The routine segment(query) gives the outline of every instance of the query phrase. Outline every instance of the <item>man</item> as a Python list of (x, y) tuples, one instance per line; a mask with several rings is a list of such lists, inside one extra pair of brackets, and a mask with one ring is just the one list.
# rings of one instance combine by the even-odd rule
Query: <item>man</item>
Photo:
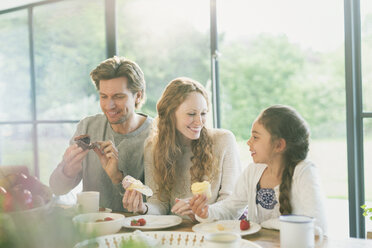
[(100, 206), (110, 208), (115, 211), (125, 211), (122, 205), (122, 195), (124, 190), (120, 184), (124, 176), (130, 175), (142, 181), (144, 180), (143, 154), (144, 142), (149, 133), (153, 119), (145, 115), (135, 112), (141, 105), (145, 98), (145, 85), (144, 74), (137, 64), (125, 58), (116, 56), (102, 62), (89, 74), (99, 93), (100, 99), (100, 104), (103, 114), (99, 114), (85, 118), (79, 122), (74, 137), (88, 134), (92, 142), (97, 142), (98, 146), (92, 150), (79, 147), (72, 138), (68, 147), (63, 155), (63, 159), (53, 172), (50, 178), (50, 185), (54, 193), (58, 195), (65, 194), (75, 187), (83, 180), (83, 191), (100, 191)]

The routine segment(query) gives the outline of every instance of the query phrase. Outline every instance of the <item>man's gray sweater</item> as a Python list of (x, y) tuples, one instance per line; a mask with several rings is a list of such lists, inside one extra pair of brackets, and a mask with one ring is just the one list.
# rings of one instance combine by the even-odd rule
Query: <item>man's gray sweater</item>
[[(124, 135), (121, 135), (114, 132), (105, 115), (101, 114), (93, 116), (87, 117), (80, 121), (73, 137), (80, 135), (86, 134), (90, 135), (91, 142), (111, 140), (114, 144), (114, 137), (120, 135), (120, 143), (114, 145), (117, 147), (119, 154), (118, 167), (124, 176), (129, 175), (144, 182), (144, 142), (150, 132), (153, 120), (151, 117), (147, 117), (145, 121), (139, 128), (132, 132)], [(97, 155), (93, 150), (89, 151), (82, 164), (83, 170), (74, 178), (69, 178), (63, 172), (63, 166), (61, 162), (53, 172), (50, 178), (50, 185), (54, 193), (58, 195), (66, 194), (75, 187), (83, 180), (83, 191), (100, 191), (100, 206), (110, 208), (114, 211), (127, 211), (123, 208), (122, 199), (123, 190), (121, 183), (114, 185), (109, 177), (104, 170)], [(70, 144), (75, 143), (71, 137)]]

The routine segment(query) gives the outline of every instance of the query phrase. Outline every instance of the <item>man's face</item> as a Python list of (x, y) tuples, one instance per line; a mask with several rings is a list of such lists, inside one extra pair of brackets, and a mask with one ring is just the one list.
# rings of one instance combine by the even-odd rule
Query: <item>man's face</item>
[(133, 94), (127, 87), (128, 80), (124, 77), (117, 78), (106, 80), (100, 80), (100, 87), (99, 91), (100, 97), (100, 105), (103, 112), (106, 116), (110, 124), (119, 124), (123, 123), (132, 117), (134, 113), (135, 108), (135, 104), (139, 99), (139, 93)]

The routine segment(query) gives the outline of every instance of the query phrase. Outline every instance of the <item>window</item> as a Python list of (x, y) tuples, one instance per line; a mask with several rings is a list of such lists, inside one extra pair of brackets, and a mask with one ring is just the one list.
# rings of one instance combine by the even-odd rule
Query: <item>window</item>
[[(348, 53), (356, 44), (344, 43), (344, 20), (348, 25), (351, 20), (344, 19), (343, 11), (360, 2), (348, 0), (312, 1), (307, 2), (291, 0), (257, 2), (240, 0), (216, 1), (219, 39), (219, 72), (222, 127), (233, 131), (239, 142), (244, 166), (251, 161), (246, 143), (249, 136), (251, 123), (263, 108), (276, 103), (292, 105), (303, 115), (310, 125), (312, 136), (309, 158), (318, 164), (328, 198), (328, 206), (333, 216), (331, 222), (337, 229), (329, 228), (331, 235), (347, 232), (347, 200), (347, 173), (346, 166), (347, 156), (345, 123), (355, 116), (345, 119), (345, 60), (345, 46)], [(39, 174), (43, 182), (47, 183), (49, 175), (59, 161), (75, 129), (77, 120), (100, 111), (97, 95), (89, 77), (89, 72), (106, 57), (105, 19), (105, 0), (45, 1), (16, 10), (0, 10), (0, 164), (26, 164), (32, 173)], [(210, 1), (158, 0), (116, 0), (117, 28), (117, 54), (136, 61), (144, 71), (147, 84), (147, 102), (141, 110), (152, 116), (156, 115), (156, 104), (167, 82), (179, 76), (187, 76), (200, 81), (211, 93), (210, 24), (209, 14)], [(368, 177), (371, 173), (372, 160), (368, 152), (371, 146), (372, 110), (371, 90), (371, 62), (372, 6), (370, 1), (361, 0), (362, 73), (364, 142), (365, 194), (366, 201), (372, 203), (372, 186)], [(346, 63), (346, 68), (350, 69), (353, 65)]]
[[(361, 12), (361, 46), (362, 70), (363, 108), (363, 112), (372, 113), (372, 98), (370, 97), (372, 94), (372, 73), (370, 68), (372, 67), (372, 61), (371, 56), (368, 55), (372, 53), (372, 3), (369, 1), (362, 0), (360, 4)], [(363, 140), (364, 138), (364, 171), (365, 195), (365, 199), (367, 206), (372, 207), (372, 181), (370, 177), (372, 174), (372, 154), (368, 151), (372, 151), (372, 115), (370, 115), (364, 119), (363, 123), (364, 135)], [(372, 230), (372, 221), (366, 218), (366, 230), (368, 231)]]
[[(154, 117), (156, 114), (156, 104), (162, 93), (165, 87), (172, 79), (182, 76), (193, 78), (205, 86), (210, 92), (210, 51), (209, 46), (210, 42), (209, 31), (209, 2), (195, 0), (189, 1), (175, 0), (166, 0), (154, 1), (148, 0), (128, 1), (118, 0), (117, 5), (118, 33), (118, 54), (129, 58), (137, 62), (145, 73), (145, 77), (147, 84), (147, 103), (143, 106), (142, 111), (149, 114)], [(214, 124), (208, 120), (209, 125)]]
[[(33, 24), (33, 42), (35, 73), (35, 89), (32, 89), (30, 69), (29, 38), (27, 9), (0, 15), (1, 22), (0, 33), (1, 48), (0, 53), (0, 93), (1, 99), (0, 110), (0, 120), (6, 124), (1, 126), (0, 153), (0, 164), (23, 164), (28, 166), (31, 173), (34, 173), (35, 161), (42, 181), (47, 184), (51, 173), (61, 159), (75, 128), (77, 121), (86, 116), (100, 112), (98, 97), (94, 86), (90, 80), (89, 73), (105, 56), (104, 0), (93, 1), (64, 1), (35, 7), (32, 12)], [(36, 111), (34, 120), (32, 109), (33, 102), (32, 91), (36, 91), (35, 98)]]
[[(0, 54), (0, 121), (7, 123), (19, 121), (24, 122), (30, 121), (32, 117), (31, 112), (31, 90), (29, 56), (29, 47), (27, 31), (27, 11), (22, 10), (1, 15), (0, 16)], [(0, 125), (0, 164), (27, 165), (32, 172), (34, 167), (33, 161), (32, 142), (32, 125), (28, 124), (21, 123), (13, 125), (11, 124)]]
[[(329, 1), (325, 2), (320, 0), (307, 2), (291, 0), (275, 1), (256, 1), (235, 0), (218, 2), (219, 49), (222, 55), (220, 59), (220, 72), (222, 111), (222, 127), (232, 130), (237, 137), (241, 150), (243, 166), (252, 161), (246, 143), (250, 135), (251, 125), (262, 109), (274, 104), (285, 104), (295, 107), (309, 124), (312, 138), (308, 158), (317, 165), (328, 198), (340, 198), (344, 199), (348, 197), (346, 134), (344, 59), (343, 3), (339, 1)], [(342, 216), (334, 211), (335, 215), (330, 215), (328, 223), (336, 225), (329, 228), (330, 235), (348, 235), (347, 226), (341, 231), (337, 223), (348, 223), (346, 200)], [(341, 203), (337, 200), (328, 200), (327, 204), (330, 208)]]

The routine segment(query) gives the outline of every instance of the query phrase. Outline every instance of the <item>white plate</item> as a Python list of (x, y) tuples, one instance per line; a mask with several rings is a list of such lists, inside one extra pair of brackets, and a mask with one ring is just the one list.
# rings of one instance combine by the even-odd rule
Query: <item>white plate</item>
[[(182, 218), (178, 216), (172, 215), (141, 215), (139, 216), (127, 217), (124, 222), (124, 227), (128, 228), (144, 230), (149, 230), (162, 229), (175, 226), (180, 224), (181, 222), (182, 224)], [(137, 220), (139, 219), (142, 218), (146, 220), (146, 225), (142, 226), (131, 226), (131, 220)]]
[[(198, 233), (188, 232), (159, 231), (155, 232), (143, 232), (142, 234), (159, 241), (160, 245), (155, 247), (169, 248), (172, 247), (184, 248), (195, 247), (205, 247), (204, 235)], [(74, 248), (96, 247), (99, 248), (107, 248), (118, 247), (122, 241), (127, 241), (134, 238), (137, 234), (131, 233), (121, 233), (112, 235), (98, 237), (97, 239), (86, 240), (75, 245)], [(242, 239), (239, 247), (244, 248), (263, 248), (255, 243), (247, 240)], [(88, 246), (93, 244), (95, 246)]]
[[(253, 222), (250, 222), (250, 227), (248, 230), (244, 230), (244, 231), (240, 230), (240, 220), (221, 220), (216, 222), (208, 223), (203, 223), (197, 224), (192, 227), (192, 230), (195, 232), (204, 234), (208, 233), (225, 232), (233, 232), (238, 233), (242, 236), (257, 233), (261, 228), (262, 227), (258, 224)], [(222, 226), (223, 230), (220, 230)]]
[(99, 213), (100, 212), (103, 213), (101, 212), (107, 213), (111, 213), (112, 211), (113, 210), (109, 208), (104, 208), (106, 209), (101, 211), (100, 209)]

